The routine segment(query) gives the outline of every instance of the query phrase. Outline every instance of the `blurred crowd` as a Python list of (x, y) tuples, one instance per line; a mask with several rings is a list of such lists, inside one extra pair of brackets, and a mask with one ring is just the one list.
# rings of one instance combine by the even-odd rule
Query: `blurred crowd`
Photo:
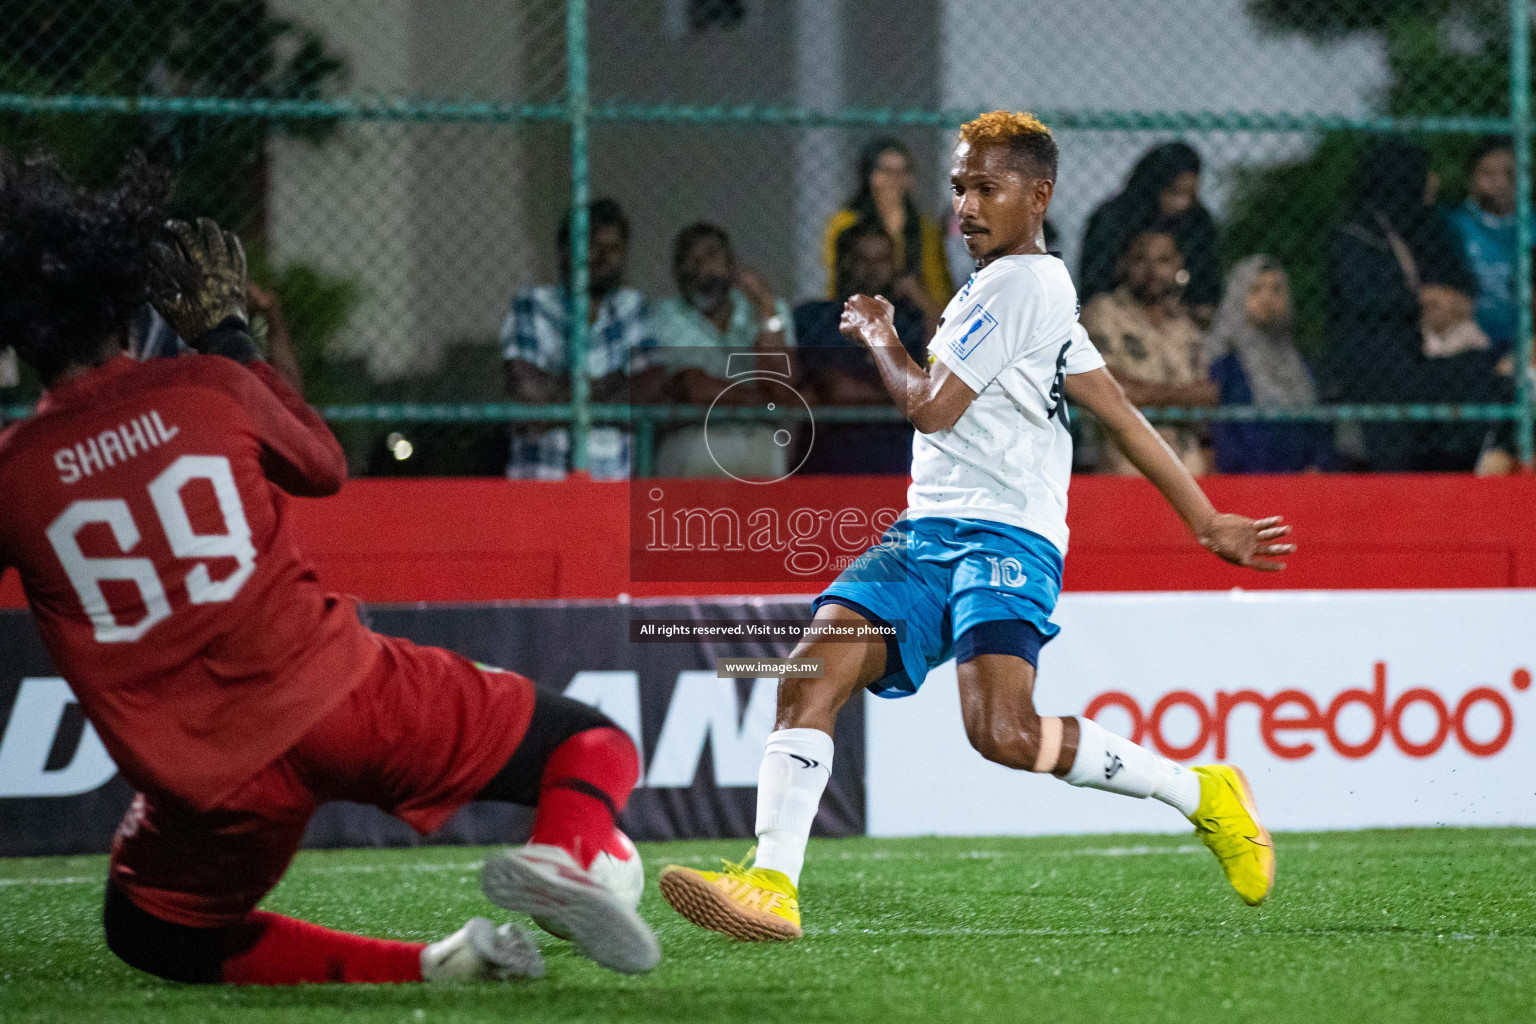
[[(1336, 223), (1306, 267), (1289, 266), (1266, 253), (1223, 251), (1220, 225), (1202, 200), (1201, 159), (1184, 141), (1157, 145), (1137, 161), (1120, 191), (1099, 205), (1088, 219), (1073, 271), (1083, 324), (1132, 401), (1145, 409), (1255, 408), (1283, 414), (1163, 425), (1160, 432), (1192, 472), (1437, 471), (1504, 473), (1516, 469), (1508, 422), (1337, 421), (1288, 414), (1325, 405), (1503, 404), (1515, 398), (1516, 256), (1514, 156), (1507, 137), (1482, 138), (1467, 157), (1465, 194), (1446, 204), (1424, 148), (1391, 136), (1378, 138), (1357, 162)], [(777, 479), (791, 473), (906, 473), (912, 429), (893, 413), (873, 421), (826, 410), (894, 408), (869, 355), (838, 332), (843, 301), (856, 293), (890, 298), (900, 341), (921, 364), (948, 302), (974, 268), (952, 215), (919, 207), (913, 156), (898, 139), (871, 141), (858, 158), (848, 199), (824, 225), (825, 293), (793, 305), (765, 277), (738, 261), (726, 226), (695, 222), (672, 239), (673, 296), (649, 297), (625, 283), (631, 227), (619, 203), (602, 198), (589, 206), (586, 377), (591, 401), (618, 406), (690, 406), (702, 411), (689, 421), (662, 421), (645, 434), (650, 476)], [(500, 333), (506, 395), (524, 406), (570, 402), (571, 217), (566, 215), (556, 237), (560, 281), (514, 294)], [(560, 479), (568, 473), (573, 452), (563, 414), (513, 427), (505, 473), (513, 478)], [(595, 479), (627, 478), (639, 458), (632, 424), (601, 423), (589, 432), (589, 467)], [(1077, 472), (1133, 473), (1128, 460), (1083, 417), (1073, 417)], [(130, 334), (139, 357), (175, 353), (180, 341), (146, 308)], [(1325, 307), (1316, 330), (1301, 338), (1291, 281), (1304, 272)], [(276, 295), (256, 290), (257, 311), (271, 330), (285, 330)], [(0, 357), (0, 390), (16, 384), (15, 367)], [(815, 429), (792, 415), (809, 406)]]
[[(1326, 320), (1321, 344), (1299, 345), (1288, 268), (1264, 253), (1221, 253), (1216, 220), (1201, 200), (1201, 160), (1192, 146), (1170, 141), (1141, 156), (1121, 191), (1098, 207), (1087, 223), (1075, 276), (1085, 326), (1132, 401), (1147, 409), (1240, 406), (1289, 411), (1327, 404), (1506, 403), (1514, 394), (1515, 288), (1514, 161), (1508, 138), (1486, 137), (1469, 156), (1465, 198), (1445, 206), (1425, 149), (1389, 136), (1375, 142), (1356, 167), (1342, 221), (1325, 240)], [(602, 199), (590, 205), (589, 342), (585, 368), (594, 401), (772, 408), (771, 392), (787, 383), (811, 408), (892, 406), (869, 356), (838, 333), (842, 301), (854, 293), (882, 294), (894, 302), (898, 336), (920, 362), (949, 299), (973, 268), (952, 215), (932, 216), (915, 203), (913, 157), (900, 141), (880, 138), (861, 152), (850, 198), (825, 226), (826, 295), (791, 306), (763, 277), (738, 262), (724, 226), (699, 222), (681, 229), (672, 247), (675, 296), (652, 300), (624, 284), (630, 225), (616, 202)], [(1164, 426), (1164, 437), (1194, 473), (1278, 473), (1345, 470), (1508, 472), (1514, 467), (1502, 424), (1336, 423), (1292, 418)], [(911, 428), (899, 422), (820, 422), (813, 434), (727, 417), (660, 428), (652, 468), (654, 475), (777, 478), (789, 473), (905, 473), (910, 455)], [(566, 346), (571, 238), (568, 216), (557, 238), (563, 281), (514, 295), (501, 333), (508, 394), (521, 403), (560, 403), (571, 395)], [(563, 426), (531, 424), (514, 429), (509, 476), (558, 480), (570, 466), (570, 436)], [(622, 478), (630, 473), (634, 439), (628, 427), (595, 427), (588, 447), (594, 478)], [(1130, 463), (1080, 417), (1077, 470), (1126, 474)], [(738, 368), (731, 353), (752, 353), (780, 360)]]

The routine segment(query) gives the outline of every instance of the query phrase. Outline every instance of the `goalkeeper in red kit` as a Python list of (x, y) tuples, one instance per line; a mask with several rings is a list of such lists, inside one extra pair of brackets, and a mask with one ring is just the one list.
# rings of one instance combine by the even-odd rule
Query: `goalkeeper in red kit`
[[(351, 601), (326, 592), (295, 545), (286, 516), (287, 497), (335, 494), (345, 480), (344, 454), (326, 426), (260, 356), (247, 328), (245, 262), (239, 241), (210, 221), (165, 224), (166, 177), (136, 159), (114, 187), (96, 194), (74, 189), (51, 162), (0, 163), (0, 341), (36, 370), (47, 390), (35, 416), (0, 433), (0, 572), (16, 567), (47, 650), (122, 772), (139, 792), (114, 838), (103, 913), (107, 945), (126, 963), (166, 979), (202, 983), (394, 982), (540, 975), (544, 962), (524, 932), (477, 917), (451, 936), (427, 945), (348, 935), (255, 908), (285, 873), (316, 807), (329, 799), (372, 803), (427, 834), (468, 801), (497, 799), (536, 806), (532, 841), (492, 858), (482, 871), (483, 889), (502, 908), (534, 914), (602, 966), (634, 974), (654, 967), (660, 950), (647, 924), (587, 872), (594, 856), (622, 842), (614, 823), (638, 777), (638, 756), (630, 738), (596, 710), (447, 652), (372, 633), (360, 624)], [(196, 352), (179, 358), (137, 363), (122, 351), (126, 324), (147, 299)]]

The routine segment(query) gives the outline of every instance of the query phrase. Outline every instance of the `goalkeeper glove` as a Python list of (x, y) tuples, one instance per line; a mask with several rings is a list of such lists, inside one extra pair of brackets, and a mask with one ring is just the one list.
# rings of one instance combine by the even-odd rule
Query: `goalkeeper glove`
[(260, 356), (248, 333), (246, 310), (246, 257), (237, 235), (221, 230), (213, 220), (199, 217), (195, 225), (173, 220), (166, 223), (162, 238), (153, 244), (150, 265), (150, 300), (161, 315), (191, 347), (200, 352), (225, 355), (246, 363)]

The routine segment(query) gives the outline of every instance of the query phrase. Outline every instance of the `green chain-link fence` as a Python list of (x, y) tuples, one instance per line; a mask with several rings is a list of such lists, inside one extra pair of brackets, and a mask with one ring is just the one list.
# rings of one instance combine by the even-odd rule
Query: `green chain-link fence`
[[(703, 417), (690, 405), (617, 403), (580, 373), (547, 405), (513, 401), (504, 384), (502, 331), (513, 295), (560, 280), (556, 224), (571, 208), (568, 367), (613, 341), (588, 327), (588, 202), (614, 197), (630, 220), (627, 281), (657, 303), (675, 292), (672, 239), (684, 225), (705, 220), (728, 230), (736, 256), (786, 302), (828, 298), (827, 227), (858, 190), (858, 157), (878, 137), (900, 141), (911, 176), (909, 211), (925, 225), (894, 236), (931, 252), (910, 267), (936, 293), (968, 272), (947, 215), (947, 152), (960, 123), (989, 107), (1035, 110), (1057, 133), (1063, 156), (1051, 227), (1082, 291), (1094, 280), (1114, 300), (1132, 235), (1172, 230), (1188, 275), (1181, 294), (1197, 326), (1216, 316), (1227, 269), (1262, 252), (1286, 273), (1293, 301), (1290, 335), (1311, 370), (1308, 385), (1268, 387), (1274, 361), (1241, 350), (1221, 404), (1149, 406), (1149, 417), (1201, 429), (1271, 420), (1321, 424), (1343, 466), (1469, 468), (1479, 452), (1498, 447), (1529, 463), (1531, 294), (1529, 14), (1524, 0), (1041, 0), (568, 0), (563, 4), (522, 0), (0, 0), (0, 148), (53, 151), (88, 185), (106, 181), (132, 148), (177, 170), (177, 212), (213, 215), (248, 239), (256, 281), (273, 293), (305, 367), (309, 396), (339, 430), (359, 472), (501, 472), (512, 423), (570, 423), (572, 464), (587, 467), (592, 425), (632, 426), (640, 470), (668, 424)], [(1199, 156), (1197, 215), (1176, 212), (1187, 157), (1175, 140)], [(895, 420), (889, 407), (818, 408), (817, 419)], [(6, 416), (24, 415), (36, 383), (0, 389)], [(1470, 162), (1488, 135), (1509, 137), (1508, 157)], [(1141, 185), (1126, 187), (1138, 160), (1160, 146)]]

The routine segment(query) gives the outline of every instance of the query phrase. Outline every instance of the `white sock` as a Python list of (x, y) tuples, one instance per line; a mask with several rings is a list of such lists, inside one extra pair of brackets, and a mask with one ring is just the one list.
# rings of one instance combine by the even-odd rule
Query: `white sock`
[(1080, 716), (1077, 754), (1064, 780), (1075, 786), (1093, 788), (1140, 798), (1152, 796), (1176, 808), (1188, 817), (1194, 813), (1199, 803), (1199, 778), (1192, 772), (1173, 762), (1106, 730), (1091, 719)]
[(834, 748), (831, 736), (817, 729), (800, 728), (774, 731), (768, 738), (759, 774), (756, 820), (757, 850), (753, 866), (783, 872), (797, 887), (811, 828), (823, 793), (831, 774)]

